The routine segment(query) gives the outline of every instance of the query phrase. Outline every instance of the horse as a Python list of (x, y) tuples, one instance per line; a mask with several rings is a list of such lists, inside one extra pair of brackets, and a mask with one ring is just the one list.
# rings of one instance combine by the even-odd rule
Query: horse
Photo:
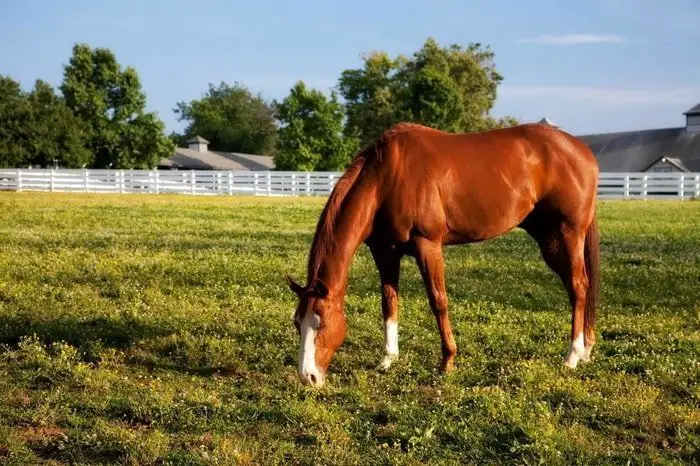
[(595, 342), (595, 322), (600, 270), (596, 199), (599, 169), (595, 156), (583, 142), (562, 130), (543, 124), (527, 124), (469, 133), (450, 133), (413, 123), (403, 122), (391, 127), (372, 143), (357, 153), (334, 187), (319, 217), (309, 255), (306, 286), (299, 285), (288, 273), (284, 274), (288, 286), (299, 297), (293, 320), (300, 339), (298, 375), (302, 383), (321, 387), (335, 352), (345, 339), (347, 327), (343, 308), (351, 260), (360, 245), (367, 244), (379, 273), (384, 336), (384, 355), (378, 367), (388, 369), (398, 356), (398, 289), (401, 258), (406, 255), (414, 257), (423, 279), (429, 304), (437, 323), (442, 349), (441, 371), (452, 371), (457, 350), (448, 314), (448, 298), (445, 286), (443, 247), (484, 241), (502, 235), (515, 228), (522, 228), (536, 241), (544, 261), (560, 278), (569, 298), (572, 312), (570, 342), (564, 365), (574, 370), (580, 362), (588, 362)]

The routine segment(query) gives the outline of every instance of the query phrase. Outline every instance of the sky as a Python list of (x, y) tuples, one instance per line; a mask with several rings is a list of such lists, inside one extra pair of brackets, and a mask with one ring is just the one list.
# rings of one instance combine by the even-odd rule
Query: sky
[(431, 36), (442, 45), (480, 43), (493, 48), (497, 70), (504, 76), (492, 114), (497, 117), (511, 115), (526, 123), (546, 117), (575, 135), (684, 125), (683, 112), (700, 102), (700, 0), (588, 0), (584, 1), (536, 0), (329, 1), (317, 0), (292, 1), (156, 0), (83, 1), (71, 0), (0, 0), (0, 74), (11, 76), (29, 90), (37, 78), (58, 86), (75, 42), (114, 50), (120, 64), (136, 68), (147, 97), (147, 106), (165, 121), (168, 132), (184, 128), (173, 111), (177, 102), (200, 98), (210, 83), (239, 82), (267, 99), (283, 99), (297, 79), (328, 93), (335, 85), (343, 69), (362, 67), (361, 54), (382, 49), (393, 56), (414, 53)]

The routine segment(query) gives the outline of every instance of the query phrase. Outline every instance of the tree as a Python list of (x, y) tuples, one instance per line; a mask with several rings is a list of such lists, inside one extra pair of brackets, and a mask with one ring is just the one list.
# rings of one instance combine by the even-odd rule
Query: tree
[(232, 86), (222, 82), (217, 86), (210, 83), (207, 92), (201, 99), (178, 103), (174, 111), (179, 116), (179, 120), (188, 122), (184, 135), (186, 139), (199, 135), (209, 141), (213, 150), (259, 154), (273, 154), (276, 141), (276, 126), (273, 108), (259, 95), (254, 95), (243, 85), (236, 83)]
[(70, 168), (77, 168), (85, 166), (91, 166), (94, 160), (94, 156), (87, 146), (89, 133), (80, 120), (70, 112), (63, 98), (56, 94), (51, 86), (41, 80), (37, 80), (34, 88), (27, 98), (31, 115), (27, 130), (29, 134), (29, 163), (46, 167), (56, 163), (60, 166)]
[(21, 89), (20, 84), (8, 77), (0, 76), (0, 167), (15, 167), (26, 162), (29, 157), (28, 144), (29, 136), (27, 129), (31, 116), (29, 105), (26, 95)]
[(126, 168), (151, 168), (157, 164), (161, 158), (172, 156), (174, 149), (174, 144), (164, 133), (165, 124), (154, 114), (145, 112), (146, 98), (141, 89), (140, 81), (134, 68), (128, 66), (124, 69), (118, 64), (115, 56), (110, 50), (102, 48), (91, 49), (87, 44), (76, 44), (68, 65), (64, 66), (64, 77), (61, 89), (68, 107), (88, 128), (88, 147), (94, 155), (94, 166), (99, 167)]
[(303, 81), (298, 81), (292, 88), (289, 95), (280, 103), (276, 103), (277, 118), (280, 122), (278, 148), (274, 157), (276, 168), (281, 170), (324, 171), (333, 171), (345, 169), (360, 145), (357, 137), (343, 135), (344, 117), (343, 107), (338, 101), (336, 93), (332, 92), (329, 98), (318, 90), (307, 88)]
[(364, 57), (364, 69), (351, 69), (343, 71), (339, 80), (339, 91), (345, 101), (345, 107), (347, 115), (346, 134), (359, 134), (363, 145), (366, 145), (378, 137), (387, 128), (399, 120), (396, 110), (396, 83), (395, 74), (402, 58), (392, 59), (384, 52), (374, 52)]
[(63, 167), (80, 167), (92, 163), (92, 155), (86, 146), (87, 134), (83, 127), (82, 122), (73, 115), (66, 106), (64, 100), (45, 82), (37, 80), (31, 94), (21, 90), (20, 84), (6, 77), (0, 77), (0, 166), (11, 167), (30, 165), (51, 166), (56, 162)]
[(360, 134), (363, 145), (371, 142), (392, 124), (401, 121), (412, 121), (450, 132), (468, 132), (515, 124), (515, 120), (509, 117), (499, 120), (488, 115), (496, 100), (497, 88), (503, 79), (494, 66), (494, 53), (489, 48), (475, 42), (465, 47), (455, 44), (441, 48), (434, 39), (429, 38), (412, 57), (399, 56), (393, 59), (384, 52), (374, 52), (364, 57), (364, 68), (343, 70), (339, 83), (339, 90), (346, 102), (348, 118), (347, 130)]

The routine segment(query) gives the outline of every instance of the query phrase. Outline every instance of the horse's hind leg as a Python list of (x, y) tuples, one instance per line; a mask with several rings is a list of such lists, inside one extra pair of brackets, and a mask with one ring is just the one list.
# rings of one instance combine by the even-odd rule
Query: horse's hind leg
[(401, 254), (397, 252), (375, 247), (370, 249), (380, 276), (381, 286), (383, 322), (385, 341), (385, 353), (379, 367), (384, 370), (388, 369), (397, 358), (399, 353), (398, 340), (398, 292), (400, 269)]
[(444, 269), (444, 261), (441, 244), (422, 238), (417, 238), (415, 242), (416, 252), (416, 260), (425, 284), (431, 308), (435, 316), (440, 334), (442, 350), (442, 370), (446, 372), (453, 369), (453, 363), (457, 350), (448, 316), (447, 295), (445, 286)]
[(586, 274), (584, 260), (585, 228), (576, 228), (565, 222), (558, 222), (547, 228), (528, 225), (527, 231), (537, 240), (543, 258), (549, 267), (559, 275), (567, 291), (572, 309), (571, 334), (571, 340), (569, 352), (563, 364), (574, 369), (580, 360), (586, 361), (590, 351), (586, 351), (584, 340), (584, 317), (588, 286), (588, 278)]

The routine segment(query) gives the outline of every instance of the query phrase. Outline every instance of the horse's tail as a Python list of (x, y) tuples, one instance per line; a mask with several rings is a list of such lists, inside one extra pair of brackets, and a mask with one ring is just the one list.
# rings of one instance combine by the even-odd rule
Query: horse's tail
[(600, 245), (598, 224), (595, 213), (585, 237), (584, 257), (586, 273), (588, 280), (588, 286), (584, 318), (584, 329), (585, 343), (586, 347), (590, 347), (595, 341), (596, 310), (599, 298), (600, 274)]

